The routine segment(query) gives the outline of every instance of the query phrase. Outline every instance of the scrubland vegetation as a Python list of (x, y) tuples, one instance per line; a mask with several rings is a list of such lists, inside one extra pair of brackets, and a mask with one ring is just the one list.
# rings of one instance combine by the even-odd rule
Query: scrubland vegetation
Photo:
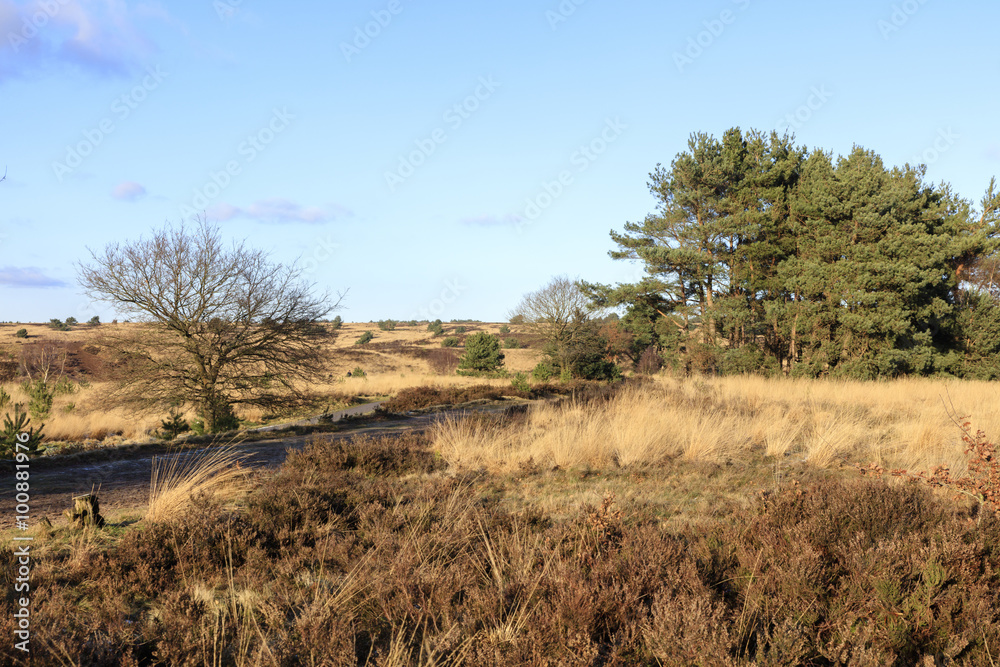
[[(922, 663), (988, 665), (1000, 657), (1000, 522), (991, 503), (980, 504), (953, 490), (890, 478), (868, 479), (843, 462), (920, 469), (944, 462), (957, 477), (966, 474), (964, 446), (952, 409), (991, 431), (1000, 419), (994, 388), (989, 383), (919, 380), (874, 383), (752, 378), (656, 378), (620, 384), (575, 384), (564, 400), (445, 420), (424, 435), (343, 438), (316, 435), (275, 473), (248, 474), (216, 455), (159, 474), (158, 492), (145, 515), (118, 512), (104, 529), (34, 526), (34, 659), (53, 664), (418, 665), (576, 664), (663, 665), (853, 665)], [(425, 390), (400, 391), (400, 411), (436, 399)], [(491, 383), (479, 383), (443, 400), (490, 397)], [(16, 664), (20, 657), (6, 645), (3, 658)]]

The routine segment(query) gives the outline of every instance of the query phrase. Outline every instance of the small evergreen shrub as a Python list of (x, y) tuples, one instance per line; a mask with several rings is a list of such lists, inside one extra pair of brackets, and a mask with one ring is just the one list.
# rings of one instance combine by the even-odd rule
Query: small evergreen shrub
[(528, 382), (528, 375), (523, 372), (517, 372), (511, 380), (511, 385), (516, 391), (527, 392), (531, 390)]
[(499, 331), (500, 335), (506, 335), (510, 333), (511, 332), (510, 327), (505, 324), (500, 326)]
[(88, 321), (88, 325), (93, 326), (98, 326), (101, 324), (99, 316), (94, 316)]
[(452, 336), (450, 336), (443, 339), (442, 344), (443, 347), (457, 347), (459, 344), (459, 338)]
[(26, 329), (25, 328), (21, 328), (15, 333), (15, 337), (20, 338), (26, 338), (28, 337), (28, 333)]
[(161, 420), (161, 428), (158, 437), (164, 440), (173, 440), (183, 433), (191, 430), (190, 424), (183, 418), (181, 414), (172, 409), (167, 419)]
[(368, 343), (375, 337), (371, 331), (365, 331), (357, 340), (355, 344), (358, 345), (362, 345)]
[(460, 335), (465, 334), (467, 330), (468, 329), (464, 326), (460, 326), (455, 328), (455, 334)]
[(546, 382), (556, 375), (556, 371), (548, 361), (541, 361), (536, 365), (531, 374), (533, 380), (541, 382)]
[(351, 372), (351, 377), (358, 377), (365, 378), (367, 375), (365, 371), (359, 366), (354, 368)]
[(394, 331), (398, 323), (397, 321), (390, 319), (385, 320), (381, 320), (377, 322), (379, 329), (383, 331)]
[(513, 337), (509, 337), (504, 340), (504, 345), (506, 349), (519, 349), (521, 346), (520, 342), (517, 338)]
[(43, 421), (48, 418), (51, 410), (55, 393), (52, 388), (45, 382), (41, 380), (25, 381), (21, 386), (22, 391), (30, 397), (28, 408), (30, 415), (35, 419), (39, 421)]
[(459, 364), (459, 370), (474, 373), (492, 373), (500, 371), (505, 357), (501, 350), (499, 339), (494, 336), (484, 332), (480, 332), (467, 337), (465, 341), (465, 347), (466, 351)]
[(43, 437), (42, 431), (44, 425), (38, 427), (37, 432), (34, 427), (29, 427), (29, 419), (27, 414), (23, 412), (20, 404), (15, 404), (13, 419), (9, 413), (5, 415), (2, 429), (0, 429), (0, 456), (7, 458), (16, 458), (18, 453), (24, 453), (30, 455), (36, 453)]
[(65, 324), (68, 326), (74, 326), (74, 325), (78, 324), (78, 322), (76, 318), (71, 316), (67, 318), (66, 317)]
[(341, 328), (343, 323), (341, 316), (338, 315), (331, 320), (332, 330), (337, 330)]
[(439, 336), (444, 334), (443, 326), (440, 319), (438, 319), (428, 325), (428, 331), (432, 332), (434, 336)]

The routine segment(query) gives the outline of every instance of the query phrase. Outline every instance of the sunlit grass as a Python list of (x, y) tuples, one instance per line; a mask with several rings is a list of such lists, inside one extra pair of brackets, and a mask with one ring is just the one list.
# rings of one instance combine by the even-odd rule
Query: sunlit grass
[(434, 431), (435, 447), (455, 467), (509, 471), (531, 463), (548, 467), (587, 466), (601, 468), (656, 463), (679, 457), (695, 461), (722, 462), (758, 452), (776, 460), (793, 459), (823, 468), (836, 467), (845, 461), (874, 462), (891, 467), (928, 470), (939, 463), (961, 474), (965, 467), (964, 443), (952, 417), (970, 415), (976, 428), (983, 428), (988, 435), (1000, 431), (1000, 404), (994, 384), (936, 380), (905, 380), (875, 383), (770, 379), (751, 377), (683, 379), (660, 377), (653, 383), (626, 389), (609, 403), (592, 405), (570, 402), (535, 407), (525, 422), (504, 428), (479, 421), (445, 420)]
[(197, 497), (208, 496), (221, 501), (230, 500), (243, 494), (247, 471), (240, 464), (246, 457), (230, 446), (203, 450), (199, 452), (181, 453), (153, 459), (149, 501), (146, 520), (150, 522), (162, 521), (180, 515)]

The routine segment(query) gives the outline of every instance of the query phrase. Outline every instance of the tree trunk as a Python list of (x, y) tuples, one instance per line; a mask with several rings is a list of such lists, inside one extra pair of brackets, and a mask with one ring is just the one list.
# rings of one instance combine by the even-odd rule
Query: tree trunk
[(74, 505), (73, 511), (65, 513), (74, 527), (81, 528), (87, 526), (103, 527), (105, 521), (99, 512), (99, 502), (96, 494), (86, 494), (73, 497)]
[(796, 361), (797, 355), (797, 322), (799, 318), (799, 313), (796, 313), (791, 331), (789, 357), (790, 355), (789, 364), (789, 370), (790, 372)]

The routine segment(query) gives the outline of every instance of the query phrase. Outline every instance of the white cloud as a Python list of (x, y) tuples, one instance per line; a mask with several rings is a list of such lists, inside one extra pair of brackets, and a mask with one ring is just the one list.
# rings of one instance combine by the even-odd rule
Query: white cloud
[(125, 181), (116, 186), (112, 192), (112, 197), (118, 200), (123, 201), (133, 202), (144, 197), (147, 193), (146, 189), (141, 184), (130, 181)]
[(263, 200), (259, 200), (246, 207), (241, 207), (223, 203), (214, 206), (208, 210), (208, 217), (220, 221), (225, 221), (237, 218), (245, 218), (268, 223), (292, 223), (296, 222), (313, 223), (320, 223), (327, 222), (336, 218), (350, 216), (350, 212), (343, 208), (334, 206), (332, 213), (327, 209), (313, 206), (307, 207), (283, 198), (272, 198)]
[(7, 266), (5, 267), (0, 267), (0, 285), (4, 285), (19, 288), (35, 288), (58, 287), (66, 287), (66, 282), (46, 276), (41, 269), (34, 267), (17, 267)]

